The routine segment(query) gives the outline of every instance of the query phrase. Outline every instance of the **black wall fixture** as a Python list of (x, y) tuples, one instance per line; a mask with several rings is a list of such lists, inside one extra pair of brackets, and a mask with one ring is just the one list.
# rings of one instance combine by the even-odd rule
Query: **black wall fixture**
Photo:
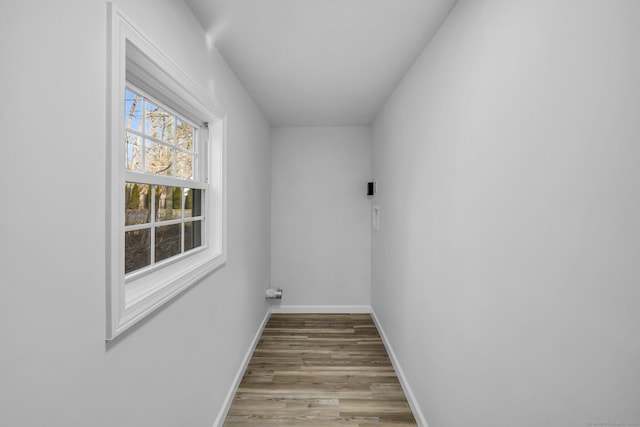
[(376, 182), (374, 181), (367, 183), (367, 196), (369, 196), (370, 197), (375, 195), (376, 189)]

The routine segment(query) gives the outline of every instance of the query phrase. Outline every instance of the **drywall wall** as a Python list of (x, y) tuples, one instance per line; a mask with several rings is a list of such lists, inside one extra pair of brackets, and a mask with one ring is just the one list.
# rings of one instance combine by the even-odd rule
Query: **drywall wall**
[(634, 425), (640, 421), (640, 343), (638, 339), (640, 288), (640, 167), (640, 3), (633, 1), (460, 1), (384, 108), (373, 126), (373, 167), (379, 190), (374, 202), (380, 204), (380, 231), (372, 233), (373, 260), (372, 305), (400, 362), (430, 427)]
[(267, 311), (263, 293), (269, 277), (270, 220), (270, 126), (217, 52), (212, 48), (189, 9), (181, 2), (166, 0), (122, 0), (115, 3), (144, 34), (207, 91), (228, 120), (228, 263), (115, 341), (105, 344), (105, 204), (107, 8), (103, 0), (64, 0), (56, 2), (3, 1), (0, 7), (0, 139), (3, 153), (0, 157), (0, 190), (7, 197), (1, 210), (0, 341), (0, 426), (102, 426), (106, 427), (179, 426), (211, 427), (250, 343)]
[(370, 202), (366, 195), (366, 184), (371, 174), (371, 150), (370, 129), (366, 127), (304, 127), (300, 128), (274, 128), (272, 132), (272, 268), (272, 285), (284, 288), (283, 306), (338, 306), (369, 305), (370, 279)]

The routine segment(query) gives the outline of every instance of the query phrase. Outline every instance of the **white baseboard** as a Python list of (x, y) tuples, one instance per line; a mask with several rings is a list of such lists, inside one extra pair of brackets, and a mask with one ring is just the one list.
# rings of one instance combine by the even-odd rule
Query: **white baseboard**
[(378, 319), (372, 307), (370, 313), (384, 344), (400, 382), (408, 402), (416, 419), (416, 421), (420, 427), (428, 427), (426, 420), (409, 384), (390, 344)]
[(306, 313), (331, 313), (335, 314), (356, 313), (370, 313), (371, 307), (367, 305), (347, 305), (341, 306), (317, 305), (313, 306), (309, 305), (282, 305), (271, 307), (271, 313), (289, 313), (293, 314)]
[(242, 379), (245, 371), (250, 361), (254, 351), (257, 345), (272, 311), (268, 310), (251, 343), (244, 357), (241, 365), (234, 379), (231, 387), (216, 418), (212, 427), (220, 427), (223, 425), (229, 410), (233, 402), (234, 397)]

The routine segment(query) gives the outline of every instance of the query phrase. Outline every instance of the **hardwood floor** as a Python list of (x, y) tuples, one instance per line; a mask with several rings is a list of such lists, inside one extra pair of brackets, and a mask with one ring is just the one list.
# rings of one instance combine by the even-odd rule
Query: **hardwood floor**
[(261, 337), (235, 396), (224, 426), (400, 426), (417, 426), (381, 339), (369, 314), (272, 314)]

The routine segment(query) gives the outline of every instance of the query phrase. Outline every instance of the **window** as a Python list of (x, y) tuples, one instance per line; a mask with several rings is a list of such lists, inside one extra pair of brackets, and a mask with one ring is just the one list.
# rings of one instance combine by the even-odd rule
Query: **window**
[(215, 112), (206, 93), (130, 24), (116, 8), (110, 4), (109, 120), (107, 177), (109, 184), (107, 241), (109, 245), (107, 252), (107, 339), (112, 339), (182, 291), (225, 263), (225, 198), (224, 118)]
[(125, 140), (125, 173), (124, 206), (125, 211), (124, 246), (124, 266), (125, 280), (162, 266), (166, 262), (185, 256), (202, 245), (205, 214), (202, 201), (207, 192), (207, 183), (202, 179), (205, 174), (199, 167), (198, 154), (206, 142), (199, 139), (200, 132), (197, 126), (169, 109), (161, 107), (160, 103), (142, 95), (140, 89), (132, 89), (130, 84), (125, 90), (124, 110)]

